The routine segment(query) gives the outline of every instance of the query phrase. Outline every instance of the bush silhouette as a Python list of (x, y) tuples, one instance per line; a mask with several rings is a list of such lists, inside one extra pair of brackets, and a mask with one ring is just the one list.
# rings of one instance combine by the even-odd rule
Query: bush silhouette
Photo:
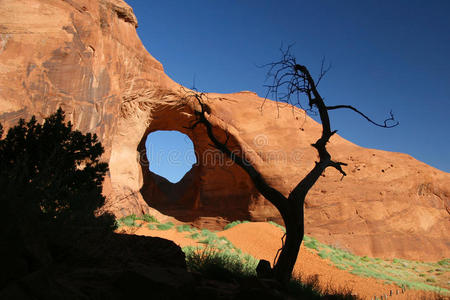
[[(17, 125), (9, 129), (7, 135), (2, 139), (4, 133), (0, 123), (0, 188), (2, 192), (0, 198), (0, 205), (5, 209), (0, 222), (3, 237), (18, 240), (21, 244), (30, 245), (30, 240), (40, 240), (37, 244), (43, 244), (65, 241), (72, 239), (86, 230), (105, 230), (112, 231), (115, 225), (114, 219), (112, 215), (95, 216), (95, 210), (103, 205), (105, 198), (101, 193), (103, 180), (109, 166), (99, 160), (104, 150), (96, 135), (89, 133), (84, 134), (77, 130), (73, 130), (73, 124), (64, 122), (64, 113), (62, 109), (59, 110), (39, 124), (34, 116), (27, 122), (21, 119)], [(45, 243), (40, 242), (46, 239)]]

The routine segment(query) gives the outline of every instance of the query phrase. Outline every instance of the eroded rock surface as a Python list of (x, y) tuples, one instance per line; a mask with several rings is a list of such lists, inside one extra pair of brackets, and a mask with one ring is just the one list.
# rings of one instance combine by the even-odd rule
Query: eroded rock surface
[[(96, 132), (106, 149), (105, 158), (110, 164), (110, 170), (103, 189), (108, 199), (105, 208), (119, 216), (149, 212), (161, 218), (165, 215), (211, 228), (219, 228), (229, 221), (240, 219), (281, 221), (277, 212), (256, 190), (246, 174), (211, 147), (203, 127), (187, 129), (193, 122), (193, 101), (182, 101), (188, 91), (170, 79), (159, 62), (148, 53), (136, 34), (137, 21), (130, 7), (121, 0), (3, 0), (0, 4), (0, 122), (8, 126), (34, 114), (40, 118), (52, 114), (60, 105), (78, 130)], [(331, 140), (329, 148), (334, 158), (348, 163), (346, 170), (348, 175), (343, 181), (335, 170), (328, 169), (308, 196), (306, 204), (306, 232), (324, 242), (365, 255), (422, 259), (437, 259), (450, 256), (449, 218), (450, 174), (435, 169), (404, 154), (362, 148), (336, 135)], [(278, 112), (273, 101), (267, 101), (261, 111), (262, 99), (250, 91), (231, 94), (208, 94), (208, 104), (211, 109), (211, 119), (219, 136), (225, 140), (225, 131), (230, 135), (229, 143), (235, 149), (258, 153), (253, 162), (271, 185), (287, 194), (313, 166), (317, 154), (310, 145), (320, 134), (320, 126), (300, 109), (280, 107)], [(148, 171), (145, 155), (145, 138), (154, 130), (177, 130), (188, 135), (194, 143), (199, 163), (178, 184), (172, 184)]]

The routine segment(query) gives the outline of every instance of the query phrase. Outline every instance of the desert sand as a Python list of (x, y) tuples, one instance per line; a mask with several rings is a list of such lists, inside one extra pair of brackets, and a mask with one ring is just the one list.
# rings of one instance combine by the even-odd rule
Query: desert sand
[[(388, 298), (399, 299), (419, 299), (423, 296), (431, 296), (425, 292), (413, 290), (408, 290), (404, 293), (401, 292), (401, 287), (393, 284), (386, 284), (381, 280), (356, 276), (344, 270), (341, 270), (331, 265), (328, 260), (320, 258), (314, 251), (302, 246), (299, 255), (294, 271), (294, 275), (306, 278), (317, 275), (321, 288), (326, 289), (344, 290), (349, 289), (352, 293), (364, 299), (372, 299), (375, 295), (379, 298), (384, 295), (389, 295), (392, 290), (393, 296)], [(283, 233), (281, 229), (265, 222), (251, 222), (239, 224), (227, 230), (216, 232), (217, 235), (225, 237), (237, 247), (258, 259), (265, 259), (272, 263), (277, 252), (281, 245), (281, 240)], [(152, 230), (145, 226), (137, 228), (126, 228), (127, 233), (133, 233), (137, 235), (161, 237), (173, 241), (181, 247), (190, 246), (205, 246), (187, 237), (188, 232), (179, 232), (174, 228), (167, 230)], [(398, 290), (399, 294), (395, 294)]]

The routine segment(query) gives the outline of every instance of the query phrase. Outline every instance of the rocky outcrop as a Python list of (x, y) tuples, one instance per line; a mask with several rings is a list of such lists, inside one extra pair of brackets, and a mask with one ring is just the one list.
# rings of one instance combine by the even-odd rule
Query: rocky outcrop
[[(119, 215), (149, 212), (158, 216), (171, 215), (180, 220), (214, 228), (236, 219), (267, 220), (281, 221), (277, 212), (257, 191), (245, 173), (212, 148), (203, 127), (198, 126), (193, 130), (187, 129), (193, 122), (193, 102), (182, 100), (189, 91), (174, 82), (165, 74), (161, 64), (148, 53), (136, 34), (137, 21), (131, 9), (125, 2), (117, 0), (4, 0), (0, 4), (0, 122), (9, 126), (34, 114), (41, 118), (48, 115), (61, 106), (78, 130), (96, 132), (106, 148), (104, 159), (109, 162), (110, 170), (103, 189), (108, 199), (105, 208)], [(327, 170), (308, 196), (306, 204), (306, 232), (324, 242), (365, 255), (422, 259), (438, 259), (450, 256), (450, 239), (447, 233), (449, 227), (450, 175), (431, 167), (404, 154), (362, 148), (336, 135), (331, 140), (329, 148), (333, 157), (349, 164), (346, 168), (348, 175), (344, 180), (335, 170)], [(216, 133), (224, 139), (226, 131), (230, 136), (229, 142), (235, 150), (253, 151), (259, 155), (253, 162), (271, 185), (287, 194), (314, 164), (316, 153), (310, 145), (320, 134), (320, 126), (300, 109), (287, 106), (281, 107), (268, 100), (262, 108), (263, 100), (250, 91), (231, 94), (208, 94), (208, 103)], [(148, 171), (145, 155), (145, 137), (154, 130), (178, 130), (192, 138), (199, 163), (177, 185), (167, 182)]]
[[(37, 267), (32, 264), (34, 259), (43, 260), (34, 253), (21, 253), (21, 247), (12, 241), (0, 244), (2, 268), (0, 272), (0, 299), (122, 299), (132, 296), (140, 297), (147, 296), (150, 290), (153, 297), (160, 299), (179, 299), (194, 292), (192, 287), (196, 285), (195, 277), (187, 271), (184, 254), (179, 247), (172, 242), (161, 238), (99, 232), (89, 232), (81, 238), (64, 247), (53, 247), (51, 264), (41, 265)], [(29, 243), (29, 239), (22, 242)], [(38, 241), (45, 244), (44, 240)], [(196, 297), (186, 297), (192, 299)]]

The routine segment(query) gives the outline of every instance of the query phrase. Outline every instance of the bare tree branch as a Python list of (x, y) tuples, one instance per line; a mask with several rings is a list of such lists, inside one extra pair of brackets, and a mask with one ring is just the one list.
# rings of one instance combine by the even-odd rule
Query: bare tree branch
[[(391, 110), (390, 112), (390, 117), (385, 119), (383, 124), (378, 123), (374, 121), (357, 109), (352, 106), (348, 105), (337, 105), (335, 106), (326, 106), (327, 110), (345, 109), (349, 109), (359, 114), (371, 123), (379, 127), (386, 128), (391, 128), (395, 127), (400, 124), (395, 119), (393, 114)], [(393, 122), (395, 123), (389, 125), (388, 122)]]
[(196, 120), (194, 125), (203, 124), (205, 127), (209, 138), (212, 142), (212, 146), (219, 150), (230, 158), (235, 163), (241, 167), (249, 176), (252, 180), (259, 192), (275, 206), (281, 212), (286, 211), (286, 204), (287, 198), (277, 190), (273, 188), (267, 183), (262, 175), (256, 169), (245, 157), (245, 152), (242, 156), (230, 150), (227, 145), (230, 137), (230, 133), (226, 131), (226, 140), (223, 144), (214, 133), (213, 126), (209, 120), (210, 109), (205, 102), (207, 98), (206, 94), (202, 93), (192, 92), (187, 95), (188, 98), (193, 99), (199, 104), (200, 110), (195, 110)]
[(325, 60), (325, 58), (323, 58), (321, 62), (321, 67), (319, 76), (317, 80), (316, 81), (316, 87), (317, 87), (322, 79), (331, 68), (331, 63), (327, 66), (329, 67), (324, 68)]

